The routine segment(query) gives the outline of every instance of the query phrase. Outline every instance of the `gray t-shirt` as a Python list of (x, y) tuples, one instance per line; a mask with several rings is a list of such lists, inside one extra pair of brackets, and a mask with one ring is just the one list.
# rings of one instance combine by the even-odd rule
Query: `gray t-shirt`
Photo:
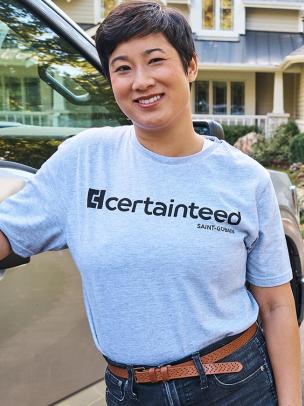
[(191, 156), (179, 157), (167, 157), (151, 152), (138, 142), (132, 125), (114, 128), (107, 127), (87, 130), (63, 143), (58, 150), (42, 167), (24, 189), (0, 205), (0, 228), (6, 234), (14, 251), (21, 256), (29, 256), (47, 250), (59, 250), (67, 244), (82, 277), (85, 304), (93, 336), (98, 349), (112, 360), (123, 363), (156, 365), (181, 358), (221, 338), (243, 331), (258, 318), (258, 305), (245, 286), (246, 280), (258, 286), (275, 286), (288, 282), (292, 276), (285, 239), (276, 197), (268, 172), (255, 161), (223, 141), (210, 137), (211, 146)]

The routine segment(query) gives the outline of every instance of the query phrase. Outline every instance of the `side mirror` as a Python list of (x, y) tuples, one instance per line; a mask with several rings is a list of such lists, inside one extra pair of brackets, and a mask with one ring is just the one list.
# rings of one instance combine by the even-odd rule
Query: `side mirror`
[[(70, 102), (77, 105), (86, 105), (90, 104), (91, 100), (91, 96), (82, 86), (78, 84), (70, 77), (70, 89), (64, 83), (64, 76), (62, 73), (63, 65), (61, 71), (59, 66), (56, 72), (56, 67), (53, 66), (52, 68), (46, 65), (42, 66), (38, 66), (38, 73), (41, 79)], [(66, 74), (69, 72), (65, 72)]]
[(218, 138), (219, 139), (225, 139), (224, 132), (222, 125), (216, 121), (207, 119), (205, 120), (193, 119), (193, 127), (195, 131), (199, 134), (204, 135), (214, 136)]

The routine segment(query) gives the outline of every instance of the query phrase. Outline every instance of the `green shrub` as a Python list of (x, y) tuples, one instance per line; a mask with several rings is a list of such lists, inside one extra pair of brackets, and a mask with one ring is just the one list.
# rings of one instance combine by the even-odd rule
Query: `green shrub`
[(251, 132), (260, 132), (260, 131), (257, 127), (257, 126), (234, 125), (222, 125), (223, 127), (224, 132), (225, 136), (225, 139), (229, 144), (234, 145), (234, 144), (237, 140), (239, 138)]
[(0, 138), (0, 159), (3, 159), (20, 163), (31, 166), (37, 169), (39, 169), (44, 162), (46, 160), (54, 153), (55, 153), (62, 140), (53, 139), (21, 138), (23, 137), (10, 138)]
[(284, 124), (282, 124), (279, 128), (278, 126), (277, 132), (283, 131), (284, 132), (288, 134), (289, 134), (290, 137), (292, 137), (298, 134), (299, 132), (299, 130), (295, 121), (291, 120)]
[(304, 213), (301, 209), (300, 212), (300, 224), (304, 224)]
[(304, 162), (304, 132), (293, 137), (290, 142), (290, 158), (292, 162)]
[(272, 137), (267, 140), (263, 136), (259, 138), (257, 143), (253, 145), (253, 158), (265, 166), (288, 166), (291, 162), (290, 145), (291, 141), (299, 132), (298, 128), (294, 122), (291, 121), (286, 124), (279, 126)]

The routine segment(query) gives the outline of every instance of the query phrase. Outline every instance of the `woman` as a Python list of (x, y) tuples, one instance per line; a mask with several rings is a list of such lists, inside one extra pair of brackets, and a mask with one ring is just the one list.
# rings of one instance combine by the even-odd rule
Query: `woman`
[[(293, 405), (301, 405), (299, 336), (293, 298), (289, 283), (292, 277), (284, 235), (274, 192), (267, 170), (223, 141), (210, 137), (203, 137), (195, 133), (192, 126), (190, 103), (190, 88), (197, 75), (197, 62), (190, 26), (179, 13), (152, 2), (127, 2), (119, 5), (102, 23), (97, 33), (96, 44), (105, 75), (111, 84), (116, 101), (134, 125), (120, 127), (87, 130), (64, 143), (20, 193), (8, 199), (0, 207), (1, 259), (11, 250), (22, 256), (29, 256), (42, 251), (60, 249), (67, 244), (82, 277), (86, 308), (93, 336), (97, 347), (109, 363), (105, 376), (107, 405)], [(265, 337), (256, 323), (260, 311)], [(246, 288), (246, 281), (251, 284), (251, 293)]]

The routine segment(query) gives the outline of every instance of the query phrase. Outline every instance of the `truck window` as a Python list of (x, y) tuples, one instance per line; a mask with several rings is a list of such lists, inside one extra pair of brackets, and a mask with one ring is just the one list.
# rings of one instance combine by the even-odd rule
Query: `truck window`
[(0, 1), (0, 159), (15, 161), (37, 168), (55, 151), (60, 143), (66, 138), (76, 134), (85, 128), (109, 125), (113, 126), (126, 123), (126, 119), (116, 105), (109, 85), (98, 70), (93, 67), (81, 54), (37, 17), (16, 0)]

